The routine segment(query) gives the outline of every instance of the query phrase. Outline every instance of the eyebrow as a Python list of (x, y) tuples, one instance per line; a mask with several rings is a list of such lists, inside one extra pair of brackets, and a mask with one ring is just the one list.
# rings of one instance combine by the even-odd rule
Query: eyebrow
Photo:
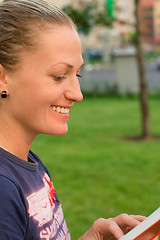
[[(60, 63), (57, 63), (51, 66), (55, 66), (59, 64), (65, 64), (68, 68), (73, 69), (73, 65), (63, 62), (58, 62)], [(81, 69), (83, 67), (84, 63), (83, 62), (79, 69)]]

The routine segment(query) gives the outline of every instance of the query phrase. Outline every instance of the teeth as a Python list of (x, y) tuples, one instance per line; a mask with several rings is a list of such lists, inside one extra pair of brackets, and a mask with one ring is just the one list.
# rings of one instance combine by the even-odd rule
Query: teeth
[(64, 108), (52, 106), (52, 108), (53, 110), (58, 112), (59, 113), (63, 113), (68, 114), (69, 113), (69, 109), (68, 108)]
[(63, 107), (61, 110), (61, 113), (65, 113), (65, 111)]
[(57, 107), (56, 111), (59, 112), (61, 112), (61, 108), (59, 107)]
[(69, 113), (69, 109), (65, 108), (64, 111), (64, 113)]

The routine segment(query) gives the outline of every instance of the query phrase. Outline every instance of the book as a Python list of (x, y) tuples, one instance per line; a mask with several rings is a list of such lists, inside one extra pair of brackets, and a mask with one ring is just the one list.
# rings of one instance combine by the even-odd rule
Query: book
[(120, 240), (151, 240), (153, 239), (160, 234), (160, 207), (156, 210), (150, 215), (142, 222), (134, 228), (129, 232), (122, 237), (121, 236)]

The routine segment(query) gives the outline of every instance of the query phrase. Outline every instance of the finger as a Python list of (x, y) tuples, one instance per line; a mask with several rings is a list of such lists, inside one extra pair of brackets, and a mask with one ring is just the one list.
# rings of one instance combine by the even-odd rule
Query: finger
[(119, 215), (113, 219), (119, 224), (117, 225), (121, 225), (134, 226), (135, 226), (139, 224), (140, 222), (138, 219), (130, 215), (124, 213), (124, 214)]
[(111, 234), (109, 234), (113, 236), (117, 239), (120, 239), (123, 235), (124, 237), (124, 234), (120, 227), (119, 226), (114, 219), (109, 219), (111, 220), (107, 220), (106, 224), (108, 225), (108, 229)]
[(120, 239), (123, 235), (124, 236), (123, 232), (119, 226), (118, 225), (113, 218), (107, 219), (99, 218), (101, 219), (96, 220), (93, 225), (93, 226), (95, 233), (98, 232), (101, 237), (100, 240), (103, 236), (103, 239), (110, 239), (111, 235), (113, 239), (113, 235), (116, 239)]
[(114, 219), (117, 223), (124, 233), (125, 233), (129, 230), (127, 230), (128, 228), (131, 229), (137, 226), (140, 222), (141, 221), (137, 220), (137, 218), (130, 216), (126, 214), (122, 214), (114, 218)]
[(147, 217), (146, 216), (136, 215), (129, 215), (132, 217), (141, 222), (144, 221)]

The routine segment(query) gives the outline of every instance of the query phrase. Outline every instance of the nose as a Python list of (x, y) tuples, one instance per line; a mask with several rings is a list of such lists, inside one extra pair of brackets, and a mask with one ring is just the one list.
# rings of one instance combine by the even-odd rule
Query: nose
[(65, 92), (65, 98), (66, 98), (74, 102), (79, 102), (83, 100), (83, 95), (81, 91), (79, 82), (77, 77), (73, 77), (75, 78), (70, 79), (68, 86)]

